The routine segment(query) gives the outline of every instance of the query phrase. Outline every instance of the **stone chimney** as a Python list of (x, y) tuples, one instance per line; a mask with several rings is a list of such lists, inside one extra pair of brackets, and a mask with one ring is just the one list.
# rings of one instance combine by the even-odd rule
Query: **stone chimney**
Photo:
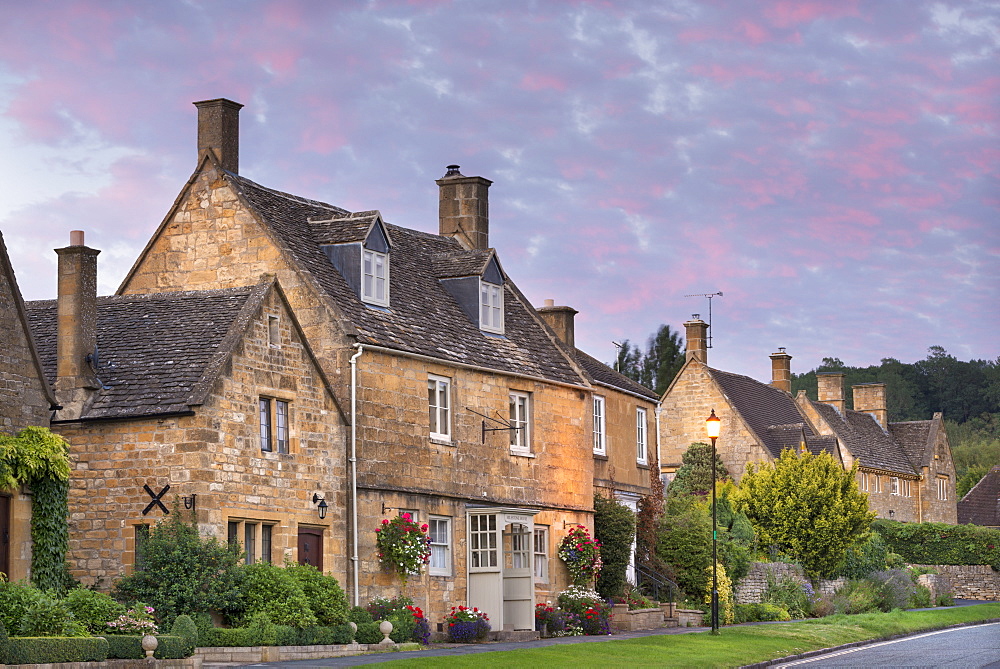
[(838, 411), (841, 416), (845, 415), (846, 406), (844, 390), (844, 374), (839, 372), (817, 372), (818, 394), (818, 401), (832, 406)]
[(225, 99), (215, 99), (193, 103), (198, 109), (198, 153), (199, 161), (206, 152), (212, 151), (224, 169), (238, 175), (239, 161), (239, 111), (244, 105)]
[(694, 359), (707, 364), (707, 336), (708, 324), (700, 319), (700, 314), (693, 314), (691, 320), (684, 323), (686, 331), (686, 362)]
[(555, 332), (561, 341), (571, 349), (575, 348), (575, 331), (574, 318), (578, 311), (568, 306), (555, 306), (553, 299), (546, 299), (543, 307), (536, 310), (542, 318)]
[(872, 414), (883, 430), (887, 429), (887, 420), (886, 397), (885, 393), (886, 387), (884, 383), (866, 383), (853, 386), (853, 402), (855, 411)]
[(439, 235), (455, 238), (463, 247), (470, 250), (489, 248), (488, 229), (488, 190), (493, 181), (480, 177), (465, 177), (460, 173), (458, 165), (449, 165), (445, 176), (435, 181), (439, 187)]
[(71, 231), (70, 236), (70, 246), (55, 250), (58, 256), (57, 341), (57, 360), (55, 390), (58, 401), (63, 407), (58, 419), (74, 419), (80, 416), (93, 391), (98, 385), (91, 363), (97, 351), (97, 323), (96, 300), (97, 256), (101, 251), (84, 246), (84, 231)]
[(769, 355), (772, 362), (772, 378), (771, 385), (776, 388), (790, 394), (791, 392), (791, 381), (790, 362), (792, 358), (786, 351), (785, 347), (779, 347), (778, 352)]

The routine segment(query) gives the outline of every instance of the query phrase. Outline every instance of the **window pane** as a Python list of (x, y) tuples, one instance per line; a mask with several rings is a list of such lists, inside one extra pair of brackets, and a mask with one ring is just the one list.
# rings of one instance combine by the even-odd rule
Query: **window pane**
[(450, 569), (450, 558), (449, 560), (450, 548), (449, 529), (450, 523), (450, 519), (439, 519), (431, 518), (429, 524), (429, 535), (431, 542), (431, 554), (429, 568), (444, 571)]
[(256, 529), (257, 525), (254, 523), (245, 523), (244, 526), (245, 534), (244, 547), (246, 555), (246, 564), (253, 564), (255, 561), (256, 535)]
[(537, 527), (534, 529), (533, 546), (533, 573), (535, 578), (543, 581), (547, 579), (547, 564), (548, 560), (547, 551), (548, 546), (547, 537), (547, 528), (543, 527)]
[(276, 433), (278, 452), (283, 453), (289, 453), (288, 424), (288, 401), (276, 400)]
[(261, 562), (272, 563), (271, 549), (272, 533), (273, 525), (262, 525), (261, 530)]
[(271, 436), (270, 400), (262, 397), (259, 401), (259, 411), (260, 433), (261, 450), (267, 452), (272, 451)]

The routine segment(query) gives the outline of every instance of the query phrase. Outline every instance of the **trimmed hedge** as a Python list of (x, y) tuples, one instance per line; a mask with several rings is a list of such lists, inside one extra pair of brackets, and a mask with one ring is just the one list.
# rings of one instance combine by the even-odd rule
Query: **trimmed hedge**
[(100, 662), (107, 659), (109, 647), (108, 641), (100, 637), (8, 637), (0, 650), (0, 664), (39, 664), (73, 662)]
[(906, 563), (952, 565), (977, 565), (988, 564), (996, 571), (1000, 571), (1000, 530), (971, 525), (951, 525), (940, 523), (907, 523), (878, 519), (871, 526), (881, 535), (890, 551), (901, 555)]
[[(108, 642), (107, 659), (144, 659), (146, 656), (141, 644), (143, 636), (138, 635), (102, 635)], [(154, 659), (177, 659), (185, 657), (185, 641), (181, 636), (167, 635), (157, 635), (158, 646), (154, 652)]]
[[(331, 645), (350, 644), (353, 639), (353, 631), (349, 625), (345, 623), (334, 627), (314, 626), (300, 629), (288, 626), (273, 625), (273, 634), (261, 635), (259, 631), (252, 628), (210, 628), (199, 633), (198, 647), (241, 647), (271, 645)], [(381, 632), (378, 639), (382, 639)]]

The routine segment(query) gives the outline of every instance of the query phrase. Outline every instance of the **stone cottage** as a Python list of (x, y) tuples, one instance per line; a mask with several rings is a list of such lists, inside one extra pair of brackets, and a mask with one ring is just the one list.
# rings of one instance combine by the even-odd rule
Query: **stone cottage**
[(722, 421), (717, 450), (734, 480), (739, 481), (749, 463), (774, 461), (785, 448), (829, 453), (848, 470), (857, 463), (859, 488), (868, 494), (870, 506), (880, 517), (913, 522), (930, 521), (956, 523), (954, 467), (940, 412), (927, 421), (888, 422), (884, 384), (864, 384), (854, 387), (854, 411), (845, 408), (842, 374), (819, 375), (819, 401), (811, 401), (802, 391), (794, 399), (791, 394), (790, 355), (782, 349), (772, 355), (772, 382), (768, 384), (707, 366), (707, 324), (696, 317), (685, 323), (688, 344), (686, 362), (662, 398), (661, 443), (662, 472), (669, 478), (681, 464), (681, 457), (692, 442), (706, 442), (705, 419), (713, 409)]
[[(346, 489), (338, 503), (345, 520), (331, 530), (345, 541), (346, 585), (354, 602), (405, 592), (439, 620), (450, 605), (464, 603), (488, 610), (495, 628), (532, 629), (535, 599), (549, 599), (568, 584), (568, 575), (554, 552), (559, 540), (575, 522), (592, 527), (593, 487), (611, 483), (609, 450), (627, 453), (617, 471), (618, 490), (637, 495), (648, 488), (652, 398), (617, 380), (609, 385), (581, 363), (571, 343), (561, 340), (505, 273), (498, 253), (489, 246), (488, 179), (464, 176), (454, 164), (438, 182), (439, 212), (437, 235), (392, 225), (376, 210), (355, 212), (267, 188), (239, 175), (239, 104), (226, 100), (198, 102), (198, 166), (117, 292), (122, 297), (170, 291), (235, 289), (256, 282), (262, 273), (274, 274), (347, 419), (347, 439), (338, 444), (348, 464)], [(383, 519), (403, 512), (429, 527), (432, 553), (426, 573), (406, 583), (378, 562), (375, 530)], [(620, 434), (602, 408), (625, 391), (633, 408), (610, 407), (629, 421), (620, 445), (606, 438)], [(640, 434), (647, 461), (637, 458)]]
[[(50, 412), (56, 405), (55, 396), (42, 370), (42, 366), (31, 334), (23, 302), (3, 237), (0, 232), (0, 344), (0, 433), (13, 434), (28, 426), (48, 426)], [(30, 491), (22, 488), (12, 490), (0, 490), (0, 572), (12, 581), (30, 578), (31, 552), (31, 506)]]
[(134, 564), (136, 547), (156, 521), (171, 513), (192, 513), (203, 533), (241, 544), (248, 562), (295, 560), (341, 574), (345, 571), (343, 536), (345, 498), (344, 420), (327, 381), (277, 280), (267, 276), (255, 285), (224, 289), (96, 297), (96, 250), (83, 245), (83, 233), (74, 233), (71, 245), (59, 250), (59, 299), (27, 303), (27, 311), (46, 375), (56, 388), (61, 407), (54, 415), (50, 427), (70, 441), (72, 465), (68, 559), (73, 575), (86, 585), (104, 588)]

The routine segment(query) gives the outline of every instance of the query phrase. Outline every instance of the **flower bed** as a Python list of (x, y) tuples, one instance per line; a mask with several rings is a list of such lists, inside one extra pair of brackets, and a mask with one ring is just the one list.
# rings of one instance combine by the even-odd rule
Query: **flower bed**
[(470, 608), (463, 606), (451, 607), (451, 611), (444, 619), (448, 632), (448, 641), (455, 643), (471, 643), (485, 641), (491, 629), (488, 616), (485, 612), (481, 611), (476, 607)]

